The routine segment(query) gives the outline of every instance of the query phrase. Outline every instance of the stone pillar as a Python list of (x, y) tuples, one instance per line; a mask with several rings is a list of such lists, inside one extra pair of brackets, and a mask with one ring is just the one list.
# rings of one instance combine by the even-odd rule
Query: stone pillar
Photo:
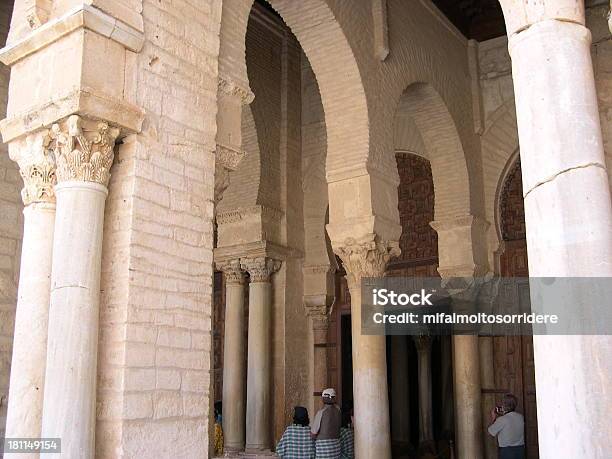
[(432, 393), (431, 362), (431, 349), (432, 339), (428, 336), (416, 336), (414, 339), (417, 350), (418, 360), (418, 381), (419, 403), (419, 449), (421, 452), (428, 451), (433, 453), (435, 449), (433, 430)]
[(395, 335), (391, 337), (391, 406), (391, 437), (394, 444), (402, 445), (406, 445), (410, 444), (410, 414), (409, 391), (408, 347), (408, 340), (406, 336)]
[(315, 410), (322, 408), (321, 393), (329, 384), (328, 378), (327, 351), (329, 320), (327, 312), (327, 306), (324, 302), (322, 305), (317, 306), (306, 304), (308, 316), (312, 319), (313, 341), (314, 350), (313, 355), (313, 383), (314, 387), (313, 398)]
[(449, 439), (453, 438), (454, 426), (454, 410), (453, 391), (452, 336), (441, 336), (441, 388), (442, 410), (442, 418), (443, 434), (445, 439)]
[(280, 268), (280, 262), (266, 257), (241, 259), (243, 269), (250, 273), (249, 296), (248, 342), (246, 426), (246, 452), (259, 452), (269, 450), (271, 446), (271, 405), (272, 401), (271, 386), (271, 350), (272, 331), (271, 327), (272, 315), (272, 292), (271, 275)]
[[(14, 141), (9, 147), (11, 158), (18, 162), (24, 183), (22, 194), (25, 207), (24, 212), (24, 227), (18, 295), (9, 390), (9, 399), (6, 428), (6, 438), (39, 438), (41, 434), (44, 382), (47, 348), (47, 331), (50, 295), (51, 271), (55, 214), (55, 162), (47, 147), (47, 131), (28, 135), (25, 141)], [(19, 457), (39, 457), (36, 453)]]
[[(584, 2), (542, 1), (544, 7), (523, 2), (502, 1), (507, 25), (514, 83), (521, 158), (530, 277), (612, 277), (612, 209), (609, 184), (604, 157), (601, 129), (591, 56), (591, 33), (584, 25)], [(605, 457), (612, 448), (612, 439), (608, 430), (612, 394), (609, 389), (612, 383), (612, 336), (535, 336), (534, 347), (540, 457), (554, 457), (562, 450), (565, 457)], [(558, 305), (561, 310), (571, 307), (580, 308), (581, 292), (575, 292), (570, 299), (571, 305)]]
[[(478, 336), (464, 335), (454, 335), (453, 340), (453, 379), (456, 423), (455, 434), (457, 455), (459, 459), (479, 459), (483, 457), (483, 440), (481, 402), (481, 386), (480, 377)], [(466, 286), (476, 277), (485, 275), (488, 271), (487, 239), (486, 234), (489, 224), (481, 218), (471, 215), (440, 221), (429, 223), (438, 233), (439, 258), (440, 264), (438, 271), (443, 279), (461, 278), (467, 281)]]
[(120, 131), (103, 122), (87, 121), (73, 114), (62, 124), (53, 124), (51, 134), (57, 167), (57, 207), (52, 272), (42, 429), (42, 437), (58, 437), (62, 439), (62, 457), (94, 457), (94, 451), (99, 305), (102, 234), (105, 202), (115, 140)]
[(391, 458), (391, 449), (387, 384), (386, 341), (385, 336), (370, 336), (361, 334), (361, 279), (369, 277), (383, 277), (387, 263), (390, 257), (399, 253), (398, 243), (394, 242), (382, 242), (374, 234), (358, 240), (349, 239), (341, 246), (333, 247), (342, 260), (347, 274), (347, 279), (351, 297), (351, 306), (353, 382), (355, 425), (355, 450), (358, 458)]
[(239, 259), (217, 264), (222, 271), (225, 276), (226, 295), (223, 366), (223, 414), (222, 418), (224, 438), (224, 449), (228, 451), (240, 451), (244, 449), (245, 443), (245, 408), (246, 370), (244, 354), (246, 349), (244, 329), (245, 316), (244, 303), (244, 274), (240, 267)]
[[(480, 365), (481, 383), (483, 390), (491, 390), (495, 388), (494, 361), (494, 349), (493, 338), (489, 336), (484, 336), (479, 338)], [(490, 418), (490, 414), (496, 404), (495, 393), (491, 392), (482, 394), (482, 416), (485, 459), (497, 459), (497, 442), (496, 438), (488, 434), (487, 429)]]

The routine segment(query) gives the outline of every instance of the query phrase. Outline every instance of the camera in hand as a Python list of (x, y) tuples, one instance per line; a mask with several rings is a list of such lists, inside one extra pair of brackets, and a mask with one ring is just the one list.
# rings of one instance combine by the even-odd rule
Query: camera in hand
[(504, 408), (501, 406), (496, 406), (495, 408), (495, 412), (496, 414), (501, 416), (505, 414), (506, 414)]

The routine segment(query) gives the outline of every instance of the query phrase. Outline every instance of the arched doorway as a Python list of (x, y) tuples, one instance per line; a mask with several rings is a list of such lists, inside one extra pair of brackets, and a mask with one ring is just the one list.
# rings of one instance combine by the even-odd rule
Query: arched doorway
[[(503, 393), (508, 392), (515, 394), (518, 400), (518, 411), (525, 415), (525, 437), (527, 457), (531, 459), (538, 458), (537, 414), (533, 346), (532, 336), (503, 336), (494, 338), (494, 359), (496, 391), (499, 399)], [(502, 277), (529, 278), (525, 225), (525, 220), (520, 160), (517, 155), (512, 166), (508, 169), (500, 189), (498, 204), (498, 222), (502, 243), (503, 251), (500, 256), (500, 273)]]

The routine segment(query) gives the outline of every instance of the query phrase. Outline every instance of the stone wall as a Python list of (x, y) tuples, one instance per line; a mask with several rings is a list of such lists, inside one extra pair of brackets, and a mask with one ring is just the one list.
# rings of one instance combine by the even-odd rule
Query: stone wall
[[(23, 205), (20, 194), (22, 183), (16, 163), (9, 159), (7, 144), (0, 144), (0, 438), (3, 438), (6, 415), (14, 323), (21, 248), (23, 221), (22, 213)], [(13, 2), (8, 0), (0, 3), (0, 45), (4, 46), (8, 34)], [(0, 63), (0, 118), (5, 118), (8, 93), (8, 87), (10, 72), (9, 68)]]
[(217, 68), (220, 4), (216, 2), (163, 2), (144, 0), (143, 7), (146, 42), (141, 54), (127, 54), (129, 72), (125, 89), (126, 98), (147, 110), (142, 134), (127, 138), (119, 149), (113, 172), (105, 224), (105, 249), (113, 248), (104, 256), (103, 269), (98, 394), (97, 457), (193, 457), (195, 452), (206, 458), (208, 449), (211, 327), (214, 158), (216, 128)]

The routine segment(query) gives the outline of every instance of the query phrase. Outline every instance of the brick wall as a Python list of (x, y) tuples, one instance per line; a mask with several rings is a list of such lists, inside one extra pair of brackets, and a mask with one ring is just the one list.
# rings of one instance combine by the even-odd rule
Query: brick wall
[[(20, 194), (23, 183), (19, 175), (17, 164), (9, 159), (7, 145), (0, 143), (0, 438), (3, 437), (6, 418), (10, 365), (17, 293), (23, 222), (22, 213), (23, 205)], [(13, 2), (8, 0), (0, 3), (0, 45), (4, 45), (8, 34)], [(8, 93), (8, 86), (10, 71), (5, 65), (0, 64), (0, 118), (5, 118)]]

